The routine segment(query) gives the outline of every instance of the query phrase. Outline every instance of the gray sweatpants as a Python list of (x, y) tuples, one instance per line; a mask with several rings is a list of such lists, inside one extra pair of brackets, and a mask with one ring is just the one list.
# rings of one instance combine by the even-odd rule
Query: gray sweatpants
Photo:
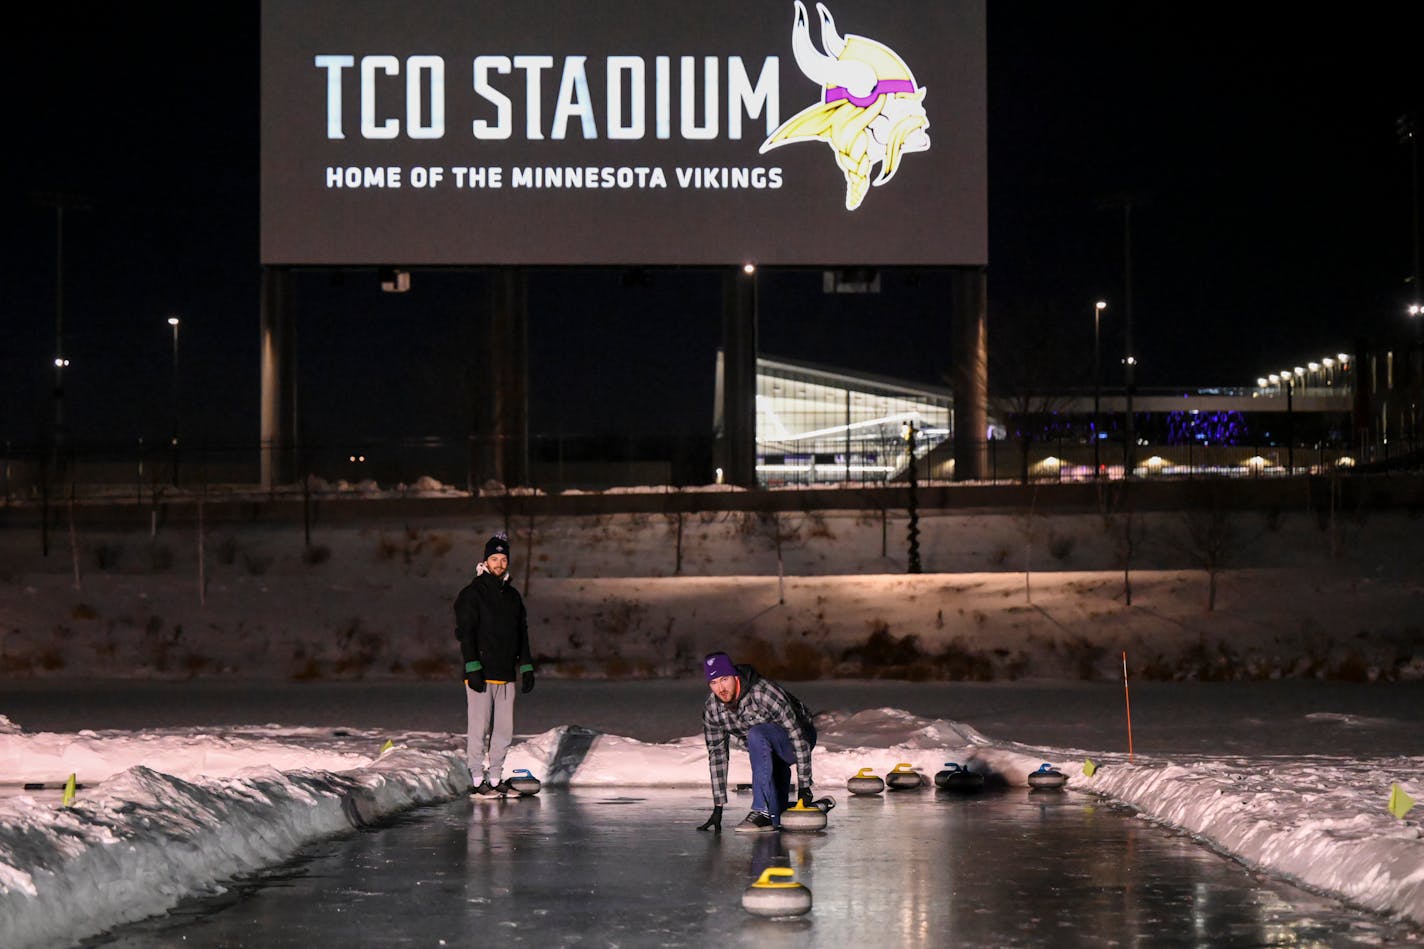
[(465, 687), (467, 702), (467, 762), (474, 780), (477, 784), (483, 775), (494, 785), (502, 779), (502, 768), (513, 733), (513, 708), (518, 685), (513, 682), (500, 684), (490, 683), (482, 694)]

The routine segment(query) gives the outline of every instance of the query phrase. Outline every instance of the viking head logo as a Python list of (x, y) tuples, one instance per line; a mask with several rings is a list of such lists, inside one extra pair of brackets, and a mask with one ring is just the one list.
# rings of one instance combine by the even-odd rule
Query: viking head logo
[[(847, 182), (845, 206), (850, 211), (860, 206), (871, 184), (882, 185), (894, 176), (904, 153), (926, 151), (930, 146), (928, 117), (922, 103), (927, 90), (917, 85), (908, 66), (892, 49), (876, 41), (852, 33), (841, 37), (825, 4), (817, 3), (824, 54), (816, 49), (810, 37), (807, 11), (802, 0), (796, 0), (792, 44), (796, 62), (804, 74), (822, 87), (821, 100), (784, 122), (761, 146), (760, 153), (793, 142), (820, 140), (831, 146)], [(870, 177), (878, 163), (880, 170), (873, 182)]]

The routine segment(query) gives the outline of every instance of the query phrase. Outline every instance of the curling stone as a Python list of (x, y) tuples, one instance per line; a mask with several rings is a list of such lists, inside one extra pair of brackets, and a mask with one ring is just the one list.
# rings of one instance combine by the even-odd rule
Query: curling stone
[(509, 780), (510, 788), (520, 796), (529, 796), (537, 794), (541, 788), (541, 782), (527, 769), (516, 769)]
[(824, 830), (827, 825), (827, 813), (836, 806), (835, 798), (823, 797), (813, 802), (808, 808), (798, 801), (794, 806), (783, 811), (780, 816), (781, 828), (787, 831), (812, 832)]
[(923, 776), (914, 770), (910, 763), (899, 763), (886, 776), (885, 783), (890, 791), (917, 789), (923, 785)]
[(885, 781), (873, 773), (871, 768), (867, 767), (861, 769), (847, 781), (847, 790), (854, 795), (878, 795), (885, 789)]
[(984, 776), (954, 762), (947, 762), (944, 769), (937, 773), (934, 778), (936, 786), (943, 790), (961, 793), (970, 793), (978, 791), (984, 787), (985, 781)]
[[(755, 915), (767, 917), (799, 916), (809, 912), (812, 906), (812, 894), (809, 888), (791, 879), (794, 875), (794, 870), (788, 867), (769, 867), (761, 874), (760, 878), (745, 890), (742, 900), (743, 908)], [(774, 881), (773, 877), (787, 878), (782, 882)]]
[(1061, 789), (1066, 783), (1067, 777), (1048, 763), (1043, 763), (1038, 770), (1030, 773), (1027, 780), (1031, 789)]

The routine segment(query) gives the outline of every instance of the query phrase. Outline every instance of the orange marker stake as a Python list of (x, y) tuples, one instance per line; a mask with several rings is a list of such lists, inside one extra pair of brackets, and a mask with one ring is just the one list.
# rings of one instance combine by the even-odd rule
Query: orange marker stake
[(1130, 704), (1130, 694), (1128, 684), (1128, 675), (1125, 649), (1122, 654), (1124, 689), (1125, 702), (1126, 706), (1127, 725), (1129, 748), (1129, 759), (1133, 760), (1133, 747)]

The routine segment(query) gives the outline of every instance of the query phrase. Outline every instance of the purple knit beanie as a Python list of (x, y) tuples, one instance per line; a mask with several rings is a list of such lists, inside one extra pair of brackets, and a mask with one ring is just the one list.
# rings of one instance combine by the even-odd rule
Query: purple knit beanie
[(726, 676), (734, 676), (738, 674), (732, 659), (726, 653), (720, 652), (709, 653), (705, 658), (703, 665), (705, 676), (707, 681)]

